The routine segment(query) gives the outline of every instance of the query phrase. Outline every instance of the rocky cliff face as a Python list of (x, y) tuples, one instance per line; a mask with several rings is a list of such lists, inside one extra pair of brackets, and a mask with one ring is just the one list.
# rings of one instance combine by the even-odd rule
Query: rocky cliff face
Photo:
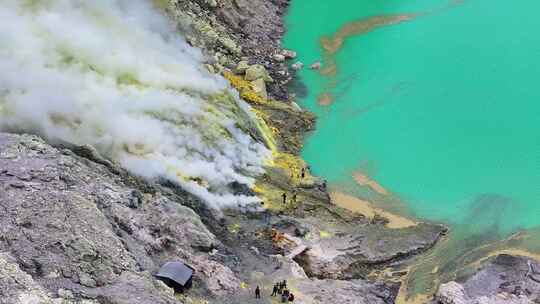
[(286, 11), (290, 0), (194, 0), (190, 1), (176, 0), (153, 0), (167, 11), (180, 29), (187, 34), (187, 39), (191, 44), (207, 51), (212, 56), (208, 63), (212, 71), (220, 72), (227, 68), (233, 70), (241, 59), (251, 64), (260, 64), (266, 68), (274, 81), (268, 84), (268, 89), (272, 96), (282, 100), (287, 99), (288, 95), (284, 84), (292, 79), (284, 59), (286, 58), (275, 55), (282, 53), (281, 46), (281, 38), (285, 31), (282, 18)]
[(540, 263), (529, 258), (502, 254), (491, 258), (481, 265), (474, 274), (459, 279), (459, 283), (454, 281), (441, 285), (437, 294), (436, 303), (449, 304), (503, 304), (501, 303), (515, 304), (538, 303), (540, 300)]
[[(346, 303), (352, 299), (366, 299), (355, 303), (392, 303), (399, 285), (371, 282), (361, 279), (349, 281), (310, 279), (290, 256), (283, 256), (284, 252), (271, 237), (265, 237), (269, 223), (257, 216), (230, 210), (221, 221), (199, 209), (218, 236), (211, 232), (191, 208), (204, 206), (196, 198), (177, 189), (148, 183), (132, 176), (114, 164), (102, 158), (90, 147), (53, 148), (36, 136), (0, 133), (0, 206), (2, 210), (0, 217), (0, 281), (1, 303), (11, 304), (42, 303), (187, 303), (202, 301), (217, 303), (250, 303), (253, 284), (269, 287), (274, 281), (289, 279), (289, 287), (297, 293), (298, 303), (320, 303), (334, 297), (338, 303)], [(194, 287), (186, 296), (174, 295), (173, 291), (152, 276), (163, 263), (172, 260), (186, 261), (196, 269)], [(292, 227), (277, 216), (269, 220), (286, 233)]]
[[(99, 164), (76, 155), (70, 150), (54, 149), (35, 136), (2, 134), (0, 136), (0, 208), (0, 240), (1, 264), (0, 289), (4, 295), (4, 303), (24, 303), (25, 297), (52, 298), (66, 297), (65, 289), (70, 291), (67, 298), (95, 300), (100, 303), (133, 303), (131, 299), (137, 299), (137, 303), (173, 303), (177, 301), (169, 290), (152, 278), (151, 274), (166, 260), (184, 260), (197, 268), (198, 292), (208, 296), (220, 296), (235, 292), (240, 284), (230, 269), (209, 259), (208, 252), (219, 243), (193, 210), (181, 204), (195, 198), (187, 196), (172, 200), (156, 188), (130, 177), (126, 172), (104, 160)], [(80, 149), (99, 159), (92, 149), (84, 147)]]

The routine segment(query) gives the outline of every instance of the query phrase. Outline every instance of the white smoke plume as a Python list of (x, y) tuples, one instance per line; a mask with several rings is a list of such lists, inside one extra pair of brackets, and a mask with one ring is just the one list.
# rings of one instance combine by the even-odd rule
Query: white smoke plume
[(79, 144), (90, 144), (134, 173), (149, 178), (166, 178), (178, 183), (187, 190), (199, 196), (216, 208), (254, 202), (257, 198), (232, 195), (226, 186), (233, 182), (252, 185), (255, 176), (263, 172), (262, 163), (269, 155), (269, 151), (250, 136), (249, 131), (254, 129), (254, 116), (249, 109), (228, 87), (223, 78), (209, 74), (201, 68), (202, 55), (183, 40), (163, 15), (154, 8), (149, 0), (0, 0), (0, 129), (39, 133), (50, 140), (61, 140)]

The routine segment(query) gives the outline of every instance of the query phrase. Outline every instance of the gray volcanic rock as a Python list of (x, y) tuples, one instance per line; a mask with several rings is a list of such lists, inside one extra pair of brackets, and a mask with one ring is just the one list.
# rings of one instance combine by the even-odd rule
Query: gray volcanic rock
[(285, 84), (292, 78), (288, 72), (280, 73), (289, 69), (282, 58), (273, 56), (281, 51), (281, 39), (285, 31), (282, 17), (285, 13), (290, 0), (217, 0), (213, 1), (201, 0), (159, 0), (160, 4), (177, 24), (178, 28), (185, 33), (189, 42), (193, 45), (201, 48), (216, 58), (220, 65), (234, 70), (237, 62), (244, 56), (249, 56), (249, 64), (260, 64), (266, 68), (275, 82), (269, 85), (269, 94), (281, 100), (288, 100), (288, 94)]
[(504, 303), (513, 304), (539, 303), (540, 299), (540, 262), (524, 257), (501, 254), (488, 260), (471, 276), (458, 282), (451, 282), (441, 285), (438, 291), (435, 303), (452, 304), (502, 304)]
[[(211, 297), (234, 293), (239, 287), (239, 282), (230, 269), (209, 259), (208, 251), (219, 243), (194, 211), (173, 201), (151, 186), (135, 179), (119, 168), (111, 169), (112, 164), (103, 165), (78, 156), (69, 150), (59, 150), (51, 147), (35, 136), (0, 133), (0, 247), (2, 270), (0, 292), (5, 295), (8, 291), (13, 299), (29, 292), (38, 296), (50, 294), (74, 295), (76, 299), (97, 299), (102, 303), (137, 303), (178, 303), (171, 293), (151, 276), (167, 260), (182, 260), (195, 267), (198, 292)], [(81, 154), (100, 157), (85, 148), (80, 146)], [(14, 279), (16, 284), (9, 278), (15, 276), (23, 279)]]
[(395, 298), (399, 290), (399, 283), (391, 284), (386, 284), (381, 282), (377, 283), (360, 280), (343, 281), (335, 280), (306, 280), (298, 283), (298, 287), (306, 297), (296, 303), (334, 303), (369, 304), (389, 304), (394, 303)]
[[(34, 281), (32, 277), (21, 270), (14, 259), (9, 255), (5, 253), (0, 253), (0, 304), (21, 304), (32, 303), (53, 304), (53, 301), (42, 287)], [(88, 301), (87, 304), (96, 303), (93, 301)]]
[[(303, 267), (309, 276), (327, 279), (349, 279), (365, 277), (373, 270), (379, 270), (402, 262), (433, 247), (442, 235), (446, 232), (446, 228), (439, 225), (420, 223), (416, 226), (398, 229), (392, 229), (379, 225), (357, 222), (353, 224), (343, 222), (335, 226), (326, 225), (317, 218), (296, 219), (299, 224), (297, 230), (309, 230), (309, 238), (290, 237), (298, 246), (302, 246), (307, 249), (293, 258)], [(280, 229), (286, 233), (290, 233), (290, 229)]]

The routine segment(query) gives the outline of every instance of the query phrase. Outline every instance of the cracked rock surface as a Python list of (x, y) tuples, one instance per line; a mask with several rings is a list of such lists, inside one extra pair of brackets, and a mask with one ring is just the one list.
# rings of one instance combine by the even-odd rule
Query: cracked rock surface
[(36, 136), (0, 133), (0, 274), (0, 290), (7, 303), (23, 303), (26, 296), (50, 299), (62, 296), (79, 300), (95, 300), (101, 303), (138, 303), (179, 303), (170, 290), (151, 276), (167, 260), (183, 260), (198, 269), (195, 280), (201, 282), (195, 293), (210, 297), (216, 297), (235, 292), (240, 283), (229, 268), (209, 259), (208, 251), (219, 243), (194, 211), (169, 198), (153, 187), (128, 175), (119, 168), (112, 170), (107, 166), (78, 156), (69, 150), (59, 150), (48, 145)]
[(530, 258), (501, 254), (487, 260), (474, 274), (461, 279), (457, 282), (453, 281), (440, 285), (436, 299), (433, 303), (452, 304), (517, 304), (540, 303), (540, 263)]

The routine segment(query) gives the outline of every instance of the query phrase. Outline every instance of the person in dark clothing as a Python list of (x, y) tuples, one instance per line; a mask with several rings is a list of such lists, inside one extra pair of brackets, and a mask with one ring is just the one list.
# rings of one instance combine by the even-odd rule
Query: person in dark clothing
[[(262, 213), (263, 221), (267, 224), (269, 224), (270, 220), (270, 212), (269, 214), (268, 210), (264, 210)], [(263, 208), (264, 208), (265, 203), (266, 202), (262, 201), (260, 203)]]
[(258, 285), (257, 286), (255, 290), (255, 297), (256, 299), (260, 299), (261, 297), (260, 293), (260, 289)]
[(288, 301), (290, 302), (294, 302), (294, 298), (295, 300), (294, 296), (294, 295), (295, 294), (291, 293), (289, 295)]
[(283, 293), (281, 297), (281, 302), (284, 303), (288, 302), (288, 296), (287, 296)]
[(276, 296), (278, 292), (278, 284), (276, 284), (278, 283), (274, 284), (273, 289), (271, 296)]
[(284, 289), (287, 289), (287, 281), (285, 280), (283, 280), (282, 284)]
[(282, 302), (287, 303), (289, 299), (290, 293), (290, 291), (289, 290), (285, 288), (282, 295)]
[(301, 171), (301, 178), (304, 179), (305, 177), (305, 168), (302, 168)]
[(264, 221), (268, 226), (270, 223), (271, 219), (271, 215), (269, 211), (267, 210), (265, 211), (264, 212)]
[(293, 203), (296, 203), (297, 199), (297, 193), (295, 193), (297, 192), (293, 193), (293, 195), (292, 199)]
[(282, 194), (283, 200), (283, 204), (286, 204), (286, 200), (287, 196), (286, 193), (284, 193)]
[(291, 292), (287, 289), (285, 289), (283, 292), (283, 296), (287, 297), (288, 300), (290, 293)]

